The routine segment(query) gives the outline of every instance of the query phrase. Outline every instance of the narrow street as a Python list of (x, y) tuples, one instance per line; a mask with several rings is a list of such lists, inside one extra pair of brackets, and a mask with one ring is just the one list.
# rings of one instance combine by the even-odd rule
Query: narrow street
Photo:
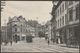
[(52, 44), (48, 45), (47, 42), (47, 40), (46, 42), (44, 38), (33, 38), (33, 42), (31, 43), (27, 43), (23, 42), (13, 43), (12, 47), (9, 43), (7, 46), (1, 45), (1, 52), (71, 52), (78, 53), (78, 49), (74, 48), (61, 47), (59, 44)]

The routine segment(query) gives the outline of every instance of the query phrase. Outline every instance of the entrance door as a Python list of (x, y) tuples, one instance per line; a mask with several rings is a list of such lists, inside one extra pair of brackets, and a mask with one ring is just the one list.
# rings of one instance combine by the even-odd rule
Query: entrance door
[(20, 36), (17, 36), (17, 40), (20, 41)]
[(26, 40), (25, 39), (24, 35), (22, 38), (22, 41)]
[(79, 27), (75, 27), (75, 37), (76, 41), (75, 39), (76, 43), (77, 45), (79, 40), (80, 42), (80, 31)]

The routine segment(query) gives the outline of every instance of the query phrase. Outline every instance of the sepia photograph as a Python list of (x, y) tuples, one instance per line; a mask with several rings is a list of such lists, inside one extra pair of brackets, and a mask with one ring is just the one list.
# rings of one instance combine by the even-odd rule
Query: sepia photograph
[(1, 52), (35, 52), (33, 53), (38, 52), (44, 53), (45, 52), (51, 53), (49, 52), (54, 53), (80, 53), (80, 1), (57, 1), (51, 0), (53, 1), (1, 1), (1, 30), (0, 28), (1, 34), (1, 44), (0, 42), (1, 48)]

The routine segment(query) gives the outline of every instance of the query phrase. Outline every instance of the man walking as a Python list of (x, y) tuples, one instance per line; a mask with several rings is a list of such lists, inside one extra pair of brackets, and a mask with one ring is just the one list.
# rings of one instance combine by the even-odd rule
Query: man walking
[(49, 43), (49, 38), (48, 41), (48, 46), (50, 42)]
[(10, 42), (10, 43), (12, 47), (12, 39)]

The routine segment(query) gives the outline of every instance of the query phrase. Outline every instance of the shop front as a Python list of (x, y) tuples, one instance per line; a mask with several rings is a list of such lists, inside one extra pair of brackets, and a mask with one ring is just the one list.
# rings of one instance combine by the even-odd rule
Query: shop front
[(79, 30), (78, 25), (74, 25), (70, 26), (67, 30), (68, 30), (67, 41), (67, 46), (70, 47), (78, 47), (78, 38), (77, 38), (79, 35)]

